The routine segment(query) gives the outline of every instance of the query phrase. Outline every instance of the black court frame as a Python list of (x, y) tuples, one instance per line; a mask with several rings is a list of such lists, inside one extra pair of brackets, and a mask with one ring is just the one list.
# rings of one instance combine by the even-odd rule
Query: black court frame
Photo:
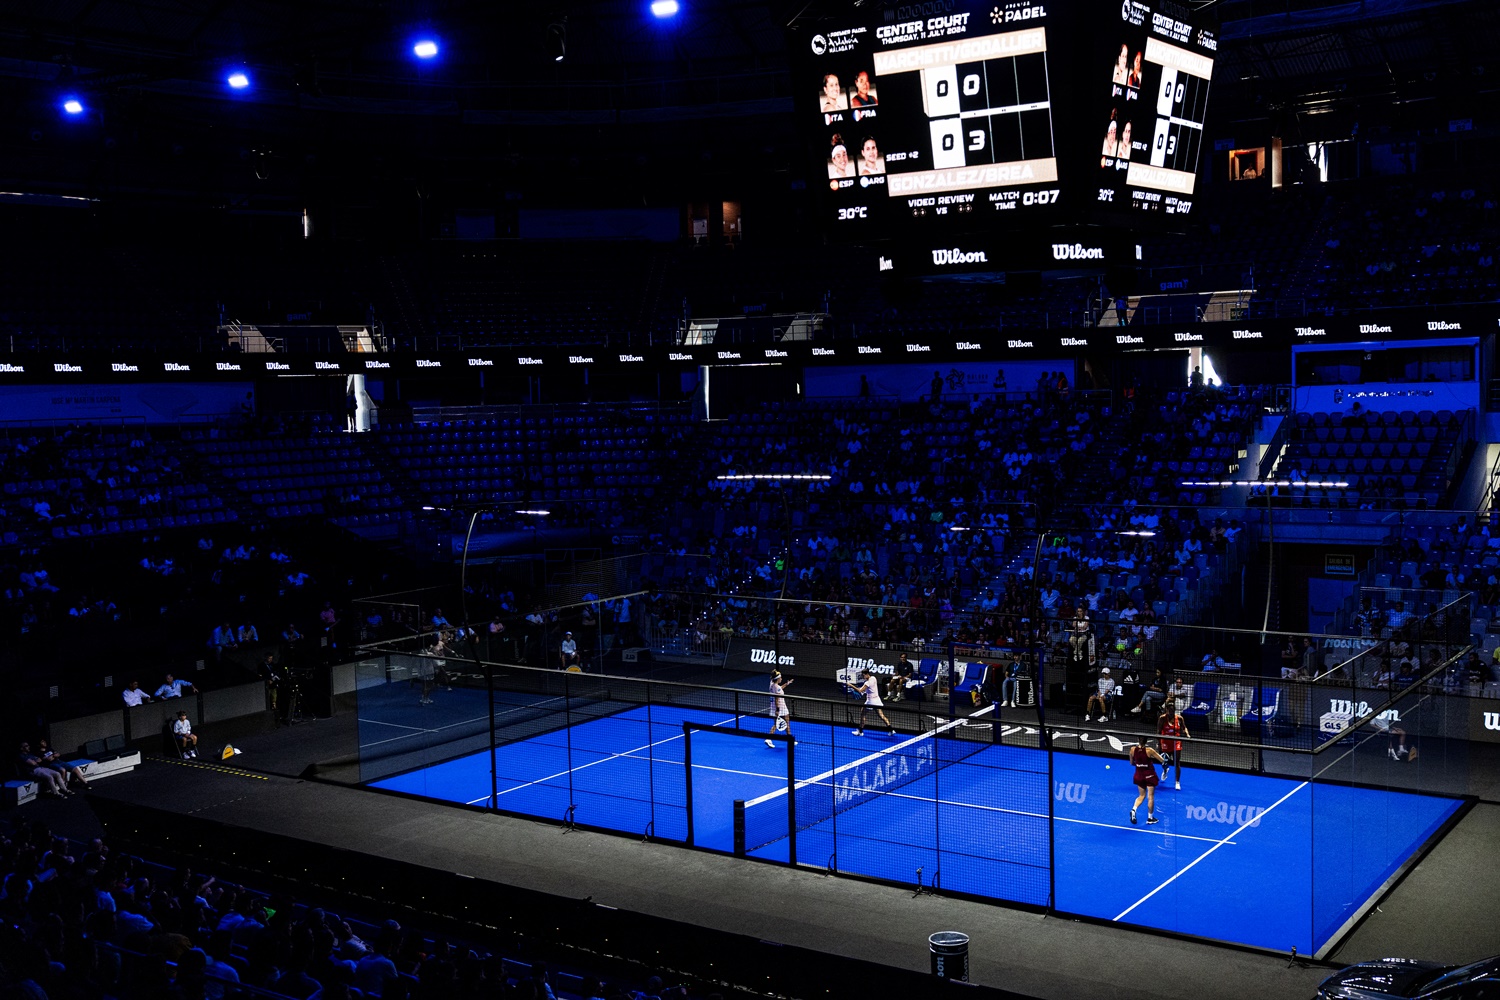
[[(692, 753), (692, 733), (699, 730), (760, 741), (769, 740), (783, 744), (785, 750), (788, 806), (787, 811), (789, 846), (789, 864), (797, 864), (796, 854), (795, 769), (795, 742), (790, 733), (771, 733), (745, 729), (737, 726), (732, 728), (688, 721), (683, 721), (684, 755), (688, 846), (696, 846), (694, 822), (694, 789)], [(747, 847), (745, 841), (744, 800), (733, 800), (733, 856), (747, 857)]]

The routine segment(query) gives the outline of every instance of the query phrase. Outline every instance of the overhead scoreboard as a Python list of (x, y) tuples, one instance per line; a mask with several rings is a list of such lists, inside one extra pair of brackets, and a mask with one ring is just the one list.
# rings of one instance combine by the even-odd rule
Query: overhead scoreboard
[(1101, 180), (1097, 197), (1100, 202), (1120, 210), (1183, 217), (1191, 214), (1217, 39), (1214, 33), (1137, 0), (1123, 0), (1115, 42), (1105, 33), (1094, 68), (1089, 72), (1090, 90), (1108, 97), (1095, 102), (1100, 142), (1099, 164)]
[(823, 221), (832, 237), (853, 240), (915, 240), (931, 246), (958, 235), (1073, 226), (1119, 225), (1169, 216), (1180, 222), (1191, 214), (1217, 36), (1167, 0), (1066, 0), (1062, 2), (943, 0), (886, 8), (871, 15), (860, 11), (792, 32), (798, 115), (808, 127), (812, 148), (808, 166)]

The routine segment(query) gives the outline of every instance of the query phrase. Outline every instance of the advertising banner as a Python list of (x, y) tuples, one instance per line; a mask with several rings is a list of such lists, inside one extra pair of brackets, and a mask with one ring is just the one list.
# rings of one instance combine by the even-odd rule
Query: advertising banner
[[(900, 656), (900, 651), (762, 639), (737, 638), (731, 642), (725, 663), (726, 668), (748, 671), (761, 671), (769, 674), (773, 667), (788, 677), (816, 678), (835, 682), (842, 671), (867, 669), (882, 679), (889, 678)], [(914, 654), (911, 658), (914, 666), (920, 661)]]

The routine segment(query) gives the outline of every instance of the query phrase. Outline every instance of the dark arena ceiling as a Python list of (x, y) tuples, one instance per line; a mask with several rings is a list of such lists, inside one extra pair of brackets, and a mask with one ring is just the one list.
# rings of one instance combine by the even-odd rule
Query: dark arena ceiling
[[(543, 0), (533, 3), (392, 0), (0, 0), (0, 180), (6, 188), (80, 194), (136, 188), (208, 193), (247, 177), (267, 185), (318, 176), (347, 178), (355, 164), (373, 177), (397, 163), (401, 174), (504, 186), (550, 183), (643, 197), (705, 177), (786, 173), (797, 161), (799, 137), (791, 126), (786, 30), (830, 17), (881, 16), (882, 4), (800, 0), (684, 0), (678, 17), (662, 22), (650, 16), (648, 0)], [(1267, 120), (1272, 131), (1303, 142), (1347, 136), (1358, 127), (1404, 129), (1485, 113), (1500, 75), (1500, 5), (1488, 0), (1389, 0), (1331, 5), (1282, 0), (1219, 0), (1206, 5), (1222, 19), (1224, 44), (1215, 77), (1215, 113), (1222, 121)], [(411, 58), (411, 42), (424, 32), (440, 40), (441, 54), (429, 64)], [(238, 66), (253, 80), (244, 92), (229, 91), (223, 79)], [(67, 95), (87, 105), (71, 120), (57, 110)], [(564, 38), (566, 59), (555, 61), (557, 36)]]

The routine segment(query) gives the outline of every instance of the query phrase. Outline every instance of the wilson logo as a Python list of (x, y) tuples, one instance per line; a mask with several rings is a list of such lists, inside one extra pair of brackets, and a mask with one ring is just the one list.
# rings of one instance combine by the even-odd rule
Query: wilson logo
[(1211, 806), (1188, 805), (1185, 809), (1186, 819), (1230, 825), (1237, 827), (1259, 827), (1260, 818), (1267, 810), (1263, 807), (1243, 804), (1235, 805), (1223, 801)]
[(1429, 331), (1458, 331), (1462, 329), (1461, 323), (1448, 322), (1444, 321), (1430, 321), (1426, 324)]
[(1007, 339), (1007, 347), (1011, 349), (1022, 348), (1030, 348), (1034, 347), (1034, 342), (1025, 340)]
[(1174, 342), (1202, 342), (1204, 337), (1200, 334), (1190, 333), (1174, 333)]
[(1388, 325), (1372, 324), (1359, 324), (1359, 332), (1362, 334), (1388, 334), (1392, 332), (1392, 327)]
[(1315, 328), (1298, 326), (1293, 328), (1298, 337), (1321, 337), (1327, 335), (1325, 328)]
[(1127, 344), (1143, 344), (1145, 340), (1141, 337), (1128, 335), (1115, 335), (1116, 344), (1126, 345)]
[[(1368, 703), (1363, 701), (1357, 702), (1350, 700), (1331, 699), (1329, 713), (1361, 718), (1370, 714), (1372, 710)], [(1391, 709), (1379, 714), (1378, 718), (1389, 721), (1400, 721), (1401, 717), (1398, 710)]]
[(1058, 782), (1055, 791), (1055, 797), (1057, 801), (1078, 804), (1084, 804), (1090, 785), (1072, 782)]
[(774, 650), (751, 648), (750, 653), (750, 662), (755, 663), (763, 663), (775, 665), (795, 666), (795, 657), (791, 655), (784, 655), (778, 656)]
[(1259, 331), (1234, 329), (1232, 332), (1232, 339), (1263, 339), (1263, 333)]
[(1500, 712), (1484, 712), (1483, 715), (1484, 728), (1493, 731), (1500, 731)]
[(1102, 248), (1092, 247), (1085, 247), (1081, 244), (1076, 243), (1072, 244), (1051, 244), (1052, 254), (1055, 260), (1103, 260), (1105, 255)]
[(936, 249), (931, 252), (933, 264), (939, 266), (976, 263), (988, 263), (987, 254), (983, 251), (972, 252), (964, 251), (958, 248), (950, 249)]
[(847, 660), (847, 668), (854, 671), (868, 670), (873, 674), (893, 675), (894, 666), (880, 663), (872, 659), (849, 656)]

